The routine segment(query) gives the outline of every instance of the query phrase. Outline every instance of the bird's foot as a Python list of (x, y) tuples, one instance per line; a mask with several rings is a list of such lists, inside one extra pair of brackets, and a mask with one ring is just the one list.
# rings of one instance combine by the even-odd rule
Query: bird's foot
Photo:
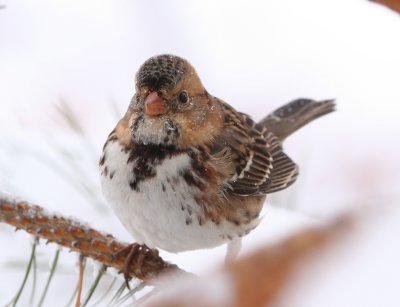
[(125, 260), (122, 272), (128, 289), (130, 289), (129, 283), (130, 275), (129, 277), (130, 266), (133, 261), (137, 261), (136, 262), (140, 270), (143, 265), (146, 256), (150, 250), (145, 244), (142, 245), (137, 243), (133, 243), (119, 250), (113, 255), (113, 259), (117, 259), (119, 257), (123, 255), (127, 255), (125, 259)]

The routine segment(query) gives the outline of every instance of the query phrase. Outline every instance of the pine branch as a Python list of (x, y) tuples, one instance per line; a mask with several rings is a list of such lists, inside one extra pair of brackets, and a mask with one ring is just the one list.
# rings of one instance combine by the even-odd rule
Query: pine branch
[[(152, 307), (217, 306), (224, 306), (241, 307), (245, 306), (260, 307), (275, 306), (276, 301), (284, 292), (294, 279), (299, 268), (306, 270), (308, 265), (311, 265), (306, 261), (325, 249), (334, 248), (335, 242), (339, 242), (353, 230), (354, 218), (350, 213), (337, 218), (328, 224), (303, 229), (272, 245), (264, 245), (257, 250), (226, 265), (222, 270), (215, 272), (207, 277), (197, 278), (179, 278), (175, 280), (169, 279), (167, 285), (159, 295), (150, 297), (145, 306)], [(219, 291), (218, 295), (214, 294)]]
[[(79, 253), (84, 257), (88, 257), (100, 262), (107, 267), (111, 267), (121, 271), (123, 267), (126, 256), (122, 255), (114, 259), (113, 256), (116, 252), (128, 246), (128, 244), (120, 242), (111, 235), (102, 233), (74, 219), (65, 217), (51, 213), (36, 205), (32, 205), (22, 201), (10, 199), (0, 194), (0, 221), (21, 229), (35, 236), (57, 244)], [(166, 262), (159, 256), (157, 251), (151, 250), (146, 256), (141, 267), (134, 261), (130, 268), (130, 276), (138, 278), (146, 282), (151, 283), (153, 279), (165, 273), (184, 274), (188, 274), (173, 264)]]
[(388, 7), (393, 10), (399, 13), (400, 13), (400, 0), (371, 0), (369, 1), (375, 2)]

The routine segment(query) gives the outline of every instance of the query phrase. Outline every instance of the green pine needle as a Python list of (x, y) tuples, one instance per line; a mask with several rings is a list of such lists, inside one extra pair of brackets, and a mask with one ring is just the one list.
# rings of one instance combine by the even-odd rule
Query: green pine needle
[(88, 303), (97, 287), (102, 277), (105, 272), (106, 268), (107, 267), (103, 265), (99, 271), (97, 276), (96, 277), (96, 278), (92, 284), (82, 304), (82, 307), (85, 307)]
[(116, 303), (120, 298), (126, 287), (126, 282), (124, 281), (121, 285), (119, 289), (116, 292), (109, 303), (108, 304), (107, 306), (111, 306), (115, 305), (115, 301)]
[(22, 283), (17, 293), (10, 303), (5, 306), (10, 306), (15, 307), (17, 304), (21, 296), (24, 289), (31, 270), (35, 258), (36, 248), (36, 247), (38, 243), (38, 239), (36, 238), (33, 243), (32, 245), (32, 249), (30, 257), (25, 273)]
[(47, 294), (48, 289), (51, 281), (56, 270), (56, 269), (58, 262), (60, 251), (60, 249), (57, 249), (57, 250), (54, 257), (49, 275), (44, 289), (40, 300), (38, 304), (38, 307), (41, 307)]

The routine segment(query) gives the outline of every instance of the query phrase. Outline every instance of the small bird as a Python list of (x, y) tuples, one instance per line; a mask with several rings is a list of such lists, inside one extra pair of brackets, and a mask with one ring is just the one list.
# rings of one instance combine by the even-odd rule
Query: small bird
[(133, 259), (142, 262), (148, 250), (158, 248), (174, 253), (191, 250), (209, 248), (228, 243), (228, 255), (236, 256), (240, 245), (240, 239), (254, 229), (260, 222), (259, 216), (267, 194), (285, 189), (295, 181), (298, 175), (298, 166), (283, 152), (282, 141), (289, 135), (312, 120), (333, 111), (335, 105), (332, 100), (319, 101), (300, 99), (291, 102), (276, 110), (256, 124), (247, 114), (238, 112), (230, 105), (208, 93), (195, 70), (187, 60), (173, 55), (159, 55), (146, 60), (136, 73), (136, 91), (125, 114), (108, 136), (100, 161), (101, 182), (104, 195), (125, 227), (137, 242), (117, 254), (128, 253), (124, 271), (126, 279), (130, 263)]

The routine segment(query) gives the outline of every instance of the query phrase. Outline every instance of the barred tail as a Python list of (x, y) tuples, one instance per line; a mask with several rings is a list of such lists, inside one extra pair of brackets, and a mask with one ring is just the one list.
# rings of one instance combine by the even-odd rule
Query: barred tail
[(331, 112), (335, 111), (335, 104), (334, 100), (328, 100), (318, 101), (307, 99), (297, 99), (277, 109), (259, 122), (259, 123), (267, 128), (267, 131), (271, 132), (278, 137), (281, 142), (288, 136), (311, 121)]

